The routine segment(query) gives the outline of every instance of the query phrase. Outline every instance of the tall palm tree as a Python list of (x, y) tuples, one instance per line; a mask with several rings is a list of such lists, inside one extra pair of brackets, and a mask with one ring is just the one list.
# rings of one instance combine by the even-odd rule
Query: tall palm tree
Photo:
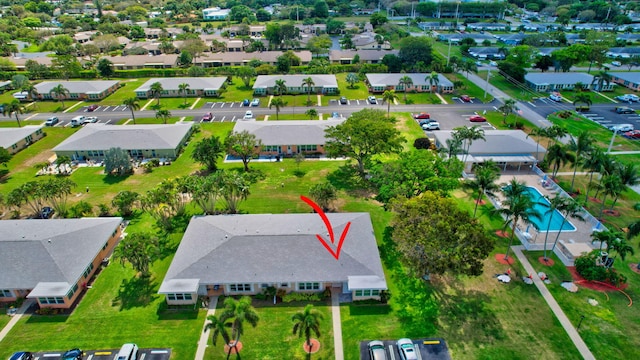
[(591, 236), (592, 240), (592, 243), (599, 242), (599, 250), (602, 251), (603, 244), (607, 244), (607, 250), (614, 243), (616, 239), (621, 237), (624, 235), (618, 231), (604, 230), (606, 231), (596, 231), (592, 232)]
[[(584, 221), (584, 219), (581, 215), (583, 211), (583, 209), (580, 205), (575, 199), (569, 197), (565, 198), (556, 205), (556, 210), (560, 212), (563, 216), (562, 223), (561, 221), (560, 229), (562, 229), (566, 223), (568, 218), (572, 218), (580, 221)], [(551, 250), (552, 254), (558, 242), (561, 231), (558, 231)], [(546, 248), (546, 242), (547, 240), (545, 236), (545, 250)], [(545, 252), (545, 260), (547, 259)], [(548, 236), (548, 229), (547, 234)]]
[(164, 124), (166, 125), (167, 124), (167, 120), (171, 117), (171, 114), (169, 110), (165, 109), (159, 109), (161, 110), (157, 110), (155, 116), (158, 119), (162, 119)]
[(586, 104), (588, 108), (590, 106), (591, 106), (593, 102), (590, 95), (589, 95), (585, 93), (580, 93), (575, 96), (573, 103), (574, 106), (579, 103)]
[(382, 95), (382, 97), (383, 101), (387, 102), (388, 109), (388, 113), (387, 116), (390, 117), (390, 109), (391, 103), (397, 100), (397, 96), (394, 90), (386, 90)]
[(539, 148), (540, 138), (542, 137), (546, 137), (547, 133), (547, 128), (538, 127), (534, 127), (528, 135), (527, 133), (527, 138), (530, 136), (536, 136), (537, 140), (536, 141), (536, 161), (538, 161), (539, 153)]
[(473, 216), (474, 218), (476, 215), (479, 203), (485, 193), (490, 196), (494, 196), (495, 192), (499, 191), (500, 187), (494, 182), (500, 177), (500, 171), (495, 162), (490, 160), (480, 163), (473, 164), (474, 174), (474, 178), (466, 181), (463, 184), (464, 187), (477, 193), (477, 198), (474, 209)]
[(585, 206), (588, 203), (590, 190), (593, 186), (593, 182), (592, 180), (594, 173), (602, 171), (605, 162), (609, 161), (609, 155), (605, 153), (602, 149), (598, 148), (593, 148), (586, 156), (583, 163), (583, 168), (589, 171), (589, 181), (587, 187), (585, 202)]
[[(293, 335), (298, 334), (299, 337), (305, 336), (306, 342), (309, 349), (312, 347), (311, 338), (313, 332), (317, 337), (321, 337), (320, 330), (320, 322), (324, 317), (322, 313), (314, 308), (312, 304), (309, 304), (305, 306), (304, 310), (293, 315), (291, 320), (294, 322), (293, 331)], [(310, 350), (307, 354), (309, 360), (311, 357), (311, 353)]]
[(309, 120), (313, 120), (313, 118), (318, 116), (318, 113), (316, 109), (312, 108), (305, 111), (305, 113), (308, 117), (309, 115)]
[[(619, 163), (615, 168), (615, 174), (619, 177), (621, 182), (623, 186), (623, 190), (627, 187), (638, 185), (640, 182), (640, 174), (637, 167), (635, 163), (629, 163), (625, 164)], [(618, 199), (620, 193), (616, 193), (613, 203), (611, 207), (613, 209)]]
[(573, 151), (575, 156), (574, 163), (574, 170), (570, 189), (570, 193), (573, 193), (575, 180), (576, 175), (578, 166), (584, 163), (584, 159), (585, 155), (589, 153), (593, 149), (593, 145), (595, 140), (589, 131), (584, 130), (576, 137), (571, 137), (568, 146), (568, 150)]
[(556, 143), (548, 148), (547, 153), (547, 158), (553, 166), (552, 175), (555, 179), (560, 167), (568, 163), (573, 162), (575, 157), (568, 151), (567, 146), (560, 144)]
[(2, 112), (4, 116), (10, 116), (14, 114), (19, 127), (21, 127), (21, 123), (20, 120), (19, 115), (22, 114), (26, 113), (26, 108), (16, 99), (15, 99), (10, 102), (4, 104)]
[(559, 140), (568, 135), (568, 131), (564, 128), (557, 125), (552, 125), (551, 127), (547, 128), (546, 135), (546, 137), (553, 141), (557, 144)]
[(237, 350), (237, 346), (241, 336), (244, 332), (244, 323), (246, 322), (255, 327), (259, 320), (259, 316), (251, 304), (251, 298), (247, 296), (244, 296), (238, 300), (229, 297), (224, 300), (224, 309), (220, 317), (222, 319), (231, 320), (231, 348), (236, 348), (236, 353), (239, 358), (239, 353)]
[(64, 99), (68, 94), (69, 96), (69, 90), (62, 85), (63, 84), (58, 84), (50, 90), (50, 94), (54, 97), (58, 98), (61, 101), (63, 110), (65, 108), (64, 103)]
[(624, 190), (625, 186), (620, 178), (615, 174), (608, 174), (603, 176), (602, 177), (601, 182), (599, 186), (604, 194), (600, 211), (599, 217), (602, 218), (607, 198), (609, 195), (616, 197)]
[[(624, 237), (617, 237), (608, 247), (608, 251), (612, 250), (616, 252), (617, 256), (619, 256), (624, 261), (628, 253), (629, 254), (634, 255), (634, 250), (632, 246), (628, 243)], [(611, 267), (613, 265), (613, 261), (610, 264)], [(615, 256), (614, 259), (615, 261)]]
[(34, 84), (28, 81), (26, 83), (25, 82), (21, 88), (21, 92), (26, 92), (29, 97), (34, 103), (34, 107), (36, 107), (35, 104), (37, 102), (39, 94)]
[(459, 138), (463, 141), (465, 154), (463, 159), (463, 163), (465, 163), (469, 153), (470, 147), (475, 140), (482, 140), (486, 141), (484, 134), (484, 130), (478, 126), (471, 127), (463, 127), (453, 128)]
[(307, 77), (302, 80), (302, 87), (306, 87), (307, 89), (307, 103), (310, 103), (310, 96), (313, 86), (315, 86), (315, 82), (313, 81), (312, 77)]
[(607, 73), (606, 70), (601, 70), (595, 75), (594, 76), (591, 85), (596, 84), (596, 86), (595, 90), (598, 91), (602, 91), (602, 86), (606, 83), (607, 87), (611, 82), (612, 78), (611, 74)]
[[(525, 195), (521, 192), (515, 191), (505, 192), (506, 199), (502, 206), (498, 211), (498, 212), (506, 217), (504, 225), (507, 226), (511, 226), (512, 233), (510, 237), (509, 244), (504, 259), (505, 260), (509, 259), (508, 255), (514, 239), (516, 227), (520, 221), (528, 225), (532, 225), (537, 228), (533, 220), (542, 218), (540, 214), (534, 207), (534, 202), (529, 196)], [(522, 183), (517, 182), (518, 188), (526, 186)], [(506, 196), (509, 192), (512, 196)], [(517, 181), (512, 181), (513, 183)]]
[(408, 87), (414, 86), (413, 85), (413, 81), (411, 77), (406, 75), (402, 77), (399, 80), (398, 86), (402, 87), (404, 91), (404, 101), (406, 104), (407, 100), (407, 93)]
[(269, 105), (269, 108), (275, 107), (276, 109), (276, 120), (279, 120), (279, 113), (282, 107), (286, 106), (287, 102), (282, 99), (281, 97), (277, 97), (272, 99)]
[(428, 75), (425, 79), (425, 81), (428, 81), (430, 85), (430, 91), (433, 92), (433, 88), (435, 85), (436, 91), (434, 92), (438, 93), (439, 85), (439, 76), (437, 72), (433, 71), (432, 71), (430, 75)]
[(279, 79), (275, 81), (274, 91), (277, 95), (281, 96), (287, 92), (286, 80), (282, 79)]
[(155, 82), (151, 84), (149, 89), (152, 97), (156, 98), (157, 102), (156, 106), (160, 106), (160, 97), (164, 89), (163, 88), (162, 84), (159, 82)]
[(204, 330), (205, 332), (212, 329), (212, 342), (214, 346), (216, 346), (217, 340), (221, 336), (227, 347), (227, 355), (226, 359), (228, 360), (230, 356), (232, 348), (231, 343), (231, 337), (228, 331), (231, 324), (226, 322), (227, 319), (223, 319), (223, 316), (218, 317), (214, 315), (207, 316), (208, 323), (206, 323)]
[(499, 111), (502, 112), (503, 116), (503, 124), (506, 124), (506, 120), (509, 115), (514, 113), (515, 111), (516, 105), (516, 101), (513, 99), (506, 99), (503, 105), (498, 108)]
[(140, 109), (140, 105), (139, 105), (137, 97), (134, 97), (136, 96), (125, 99), (123, 102), (124, 105), (128, 107), (131, 112), (134, 126), (136, 124), (134, 111), (136, 111)]
[(182, 83), (178, 85), (179, 93), (183, 94), (184, 102), (184, 106), (187, 103), (186, 96), (190, 88), (190, 85), (187, 83)]

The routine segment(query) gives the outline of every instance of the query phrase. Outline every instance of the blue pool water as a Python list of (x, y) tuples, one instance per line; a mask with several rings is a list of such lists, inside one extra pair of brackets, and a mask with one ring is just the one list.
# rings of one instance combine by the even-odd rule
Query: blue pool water
[[(531, 221), (533, 223), (539, 228), (541, 232), (546, 232), (548, 227), (549, 231), (562, 231), (569, 232), (576, 231), (575, 226), (568, 220), (563, 224), (563, 216), (560, 212), (556, 210), (552, 213), (548, 213), (549, 207), (549, 201), (535, 188), (531, 187), (527, 187), (527, 193), (534, 203), (534, 209), (538, 211), (541, 216), (541, 219), (532, 218)], [(551, 216), (551, 221), (549, 224), (549, 219)]]

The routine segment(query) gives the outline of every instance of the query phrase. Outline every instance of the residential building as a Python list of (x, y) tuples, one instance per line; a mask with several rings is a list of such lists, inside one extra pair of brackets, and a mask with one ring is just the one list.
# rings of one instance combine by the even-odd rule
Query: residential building
[(359, 50), (364, 50), (368, 49), (373, 50), (386, 50), (391, 49), (391, 45), (389, 41), (380, 35), (375, 33), (372, 31), (367, 31), (360, 34), (354, 35), (351, 40), (355, 48)]
[(640, 47), (611, 47), (605, 54), (608, 58), (622, 59), (636, 58), (640, 57)]
[(27, 147), (45, 136), (45, 134), (41, 126), (28, 125), (19, 128), (9, 127), (0, 127), (0, 146), (6, 149), (10, 154), (14, 154)]
[[(248, 65), (251, 60), (258, 60), (263, 63), (276, 66), (277, 62), (277, 58), (284, 53), (281, 51), (264, 51), (260, 52), (228, 52), (206, 53), (193, 60), (194, 65), (198, 65), (204, 67), (235, 66), (243, 66)], [(306, 50), (296, 51), (295, 54), (300, 60), (301, 65), (307, 65), (312, 59), (312, 55), (310, 51)]]
[(163, 69), (177, 67), (178, 59), (179, 55), (175, 54), (162, 54), (157, 56), (141, 55), (111, 56), (103, 56), (110, 61), (111, 61), (115, 70), (153, 69)]
[(219, 7), (214, 7), (212, 8), (207, 8), (202, 10), (203, 12), (203, 20), (208, 21), (218, 21), (225, 20), (229, 17), (230, 9), (222, 9)]
[[(226, 87), (226, 77), (219, 76), (217, 77), (191, 77), (169, 78), (152, 78), (139, 87), (134, 91), (137, 97), (141, 99), (154, 97), (151, 90), (152, 83), (160, 83), (162, 87), (162, 91), (159, 97), (179, 97), (183, 96), (196, 97), (215, 97), (219, 96), (219, 91)], [(189, 85), (185, 95), (181, 92), (179, 86), (184, 83)]]
[(80, 219), (52, 219), (6, 220), (0, 221), (0, 302), (12, 302), (25, 297), (35, 299), (41, 308), (49, 308), (70, 309), (77, 300), (105, 259), (109, 257), (113, 249), (120, 239), (122, 218), (82, 218)]
[(496, 60), (501, 60), (505, 59), (505, 54), (509, 49), (504, 49), (497, 47), (471, 47), (468, 51), (469, 55), (476, 59), (483, 60), (491, 59)]
[(615, 84), (613, 83), (604, 83), (602, 89), (597, 89), (597, 81), (594, 81), (594, 76), (586, 73), (576, 72), (546, 72), (544, 73), (529, 73), (525, 75), (525, 83), (532, 89), (538, 92), (548, 92), (564, 90), (573, 90), (576, 83), (581, 83), (585, 89), (588, 89), (600, 91), (612, 91)]
[[(327, 217), (336, 236), (346, 231), (346, 235), (336, 259), (319, 240), (318, 236), (327, 239), (327, 228), (318, 214), (271, 214), (198, 216), (191, 219), (159, 290), (170, 305), (195, 304), (199, 296), (225, 295), (229, 296), (257, 294), (271, 287), (288, 292), (319, 292), (333, 288), (352, 296), (353, 300), (378, 299), (387, 286), (369, 213), (327, 213)], [(336, 248), (326, 240), (330, 248)]]
[[(101, 100), (112, 94), (120, 88), (120, 82), (116, 80), (87, 80), (85, 81), (44, 81), (34, 86), (37, 93), (36, 97), (40, 100), (60, 99), (60, 97), (52, 93), (52, 90), (59, 85), (61, 85), (68, 91), (64, 96), (64, 100)], [(28, 97), (31, 98), (30, 93)]]
[(420, 27), (423, 31), (444, 30), (449, 30), (454, 29), (456, 28), (456, 24), (452, 22), (449, 22), (441, 21), (439, 22), (422, 22), (418, 23), (418, 27)]
[(141, 42), (131, 42), (125, 45), (123, 51), (123, 55), (128, 55), (135, 49), (143, 49), (149, 55), (157, 56), (162, 54), (160, 47), (161, 43), (157, 41), (145, 41)]
[(479, 23), (471, 23), (467, 24), (467, 28), (471, 30), (478, 31), (506, 31), (508, 25), (504, 23), (495, 23), (485, 22), (481, 22)]
[(382, 93), (387, 90), (394, 90), (397, 92), (404, 92), (405, 90), (404, 85), (400, 85), (400, 79), (405, 76), (411, 77), (413, 84), (407, 87), (407, 92), (431, 92), (435, 86), (437, 88), (437, 92), (444, 93), (452, 93), (454, 89), (453, 83), (442, 74), (438, 74), (438, 79), (437, 83), (428, 79), (432, 75), (429, 73), (368, 73), (365, 80), (370, 93)]
[(624, 86), (635, 91), (640, 91), (640, 73), (636, 72), (609, 72), (612, 78), (612, 82), (613, 82), (619, 85)]
[(635, 42), (640, 41), (640, 34), (636, 33), (625, 33), (623, 34), (617, 34), (616, 36), (616, 40), (621, 40), (629, 43), (630, 42)]
[(51, 69), (53, 63), (52, 61), (54, 58), (43, 54), (42, 56), (34, 57), (29, 56), (27, 57), (20, 57), (16, 58), (12, 57), (4, 58), (11, 62), (15, 65), (17, 71), (26, 71), (26, 62), (30, 60), (42, 65), (44, 65)]
[(384, 56), (389, 54), (398, 56), (399, 50), (384, 50), (386, 51), (378, 50), (329, 50), (329, 59), (331, 63), (336, 64), (352, 64), (355, 57), (357, 56), (359, 59), (359, 63), (365, 63), (374, 64), (381, 63)]
[(287, 87), (287, 94), (304, 94), (309, 92), (308, 88), (303, 85), (303, 79), (311, 78), (314, 84), (311, 88), (310, 93), (313, 94), (334, 94), (338, 92), (338, 85), (335, 75), (320, 75), (310, 74), (308, 75), (260, 75), (257, 77), (253, 87), (254, 94), (259, 95), (270, 95), (275, 93), (274, 88), (277, 80), (284, 80)]
[(507, 45), (513, 46), (522, 44), (522, 43), (527, 36), (528, 35), (521, 33), (517, 33), (519, 34), (503, 34), (495, 35), (499, 42), (503, 43)]
[(488, 34), (472, 33), (443, 33), (433, 32), (437, 40), (447, 42), (451, 41), (452, 44), (458, 44), (462, 39), (469, 38), (473, 39), (477, 44), (482, 44), (485, 40), (489, 40), (492, 43), (496, 43), (497, 39), (493, 36)]
[(182, 148), (189, 138), (192, 132), (192, 122), (184, 122), (174, 124), (160, 125), (135, 125), (117, 126), (100, 123), (88, 124), (53, 148), (53, 152), (59, 157), (67, 156), (74, 160), (84, 161), (89, 159), (102, 162), (106, 151), (112, 148), (120, 148), (127, 151), (131, 158), (139, 160), (153, 158), (176, 159)]
[(341, 124), (344, 120), (333, 120), (272, 121), (237, 121), (234, 127), (234, 132), (238, 132), (247, 131), (261, 140), (263, 146), (259, 155), (268, 156), (274, 156), (287, 157), (302, 153), (308, 156), (319, 156), (325, 153), (325, 130), (329, 127)]

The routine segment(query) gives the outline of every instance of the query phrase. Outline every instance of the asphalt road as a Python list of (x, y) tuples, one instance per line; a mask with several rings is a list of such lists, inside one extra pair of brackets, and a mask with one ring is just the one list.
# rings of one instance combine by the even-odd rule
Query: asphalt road
[[(139, 349), (138, 360), (169, 360), (171, 355), (171, 349)], [(119, 349), (111, 349), (107, 350), (96, 350), (84, 351), (84, 360), (115, 360), (118, 353)], [(52, 351), (50, 352), (42, 352), (34, 353), (34, 360), (60, 360), (64, 351)]]

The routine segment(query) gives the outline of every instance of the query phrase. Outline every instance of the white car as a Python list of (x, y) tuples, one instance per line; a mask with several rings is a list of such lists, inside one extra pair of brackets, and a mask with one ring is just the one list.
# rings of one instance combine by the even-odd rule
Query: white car
[(83, 124), (92, 123), (96, 123), (98, 120), (98, 118), (94, 116), (89, 116), (84, 119)]
[(432, 130), (440, 130), (440, 126), (438, 122), (432, 121), (433, 122), (428, 122), (423, 124), (422, 127), (423, 130), (431, 131)]
[(552, 93), (549, 96), (550, 99), (557, 102), (562, 102), (562, 98), (560, 94), (556, 92)]
[(637, 95), (633, 94), (625, 94), (623, 95), (618, 96), (614, 99), (616, 99), (623, 102), (638, 102), (640, 99)]
[(622, 65), (623, 64), (619, 61), (613, 61), (612, 60), (611, 65), (618, 67)]
[(246, 111), (244, 117), (245, 120), (248, 120), (253, 118), (253, 114), (252, 111)]
[(491, 66), (495, 66), (493, 67), (497, 66), (497, 62), (493, 61), (490, 61), (489, 64)]
[(403, 360), (418, 360), (417, 354), (415, 350), (414, 345), (412, 340), (407, 338), (403, 338), (399, 340), (398, 339), (397, 344), (398, 350), (400, 354), (400, 358)]

